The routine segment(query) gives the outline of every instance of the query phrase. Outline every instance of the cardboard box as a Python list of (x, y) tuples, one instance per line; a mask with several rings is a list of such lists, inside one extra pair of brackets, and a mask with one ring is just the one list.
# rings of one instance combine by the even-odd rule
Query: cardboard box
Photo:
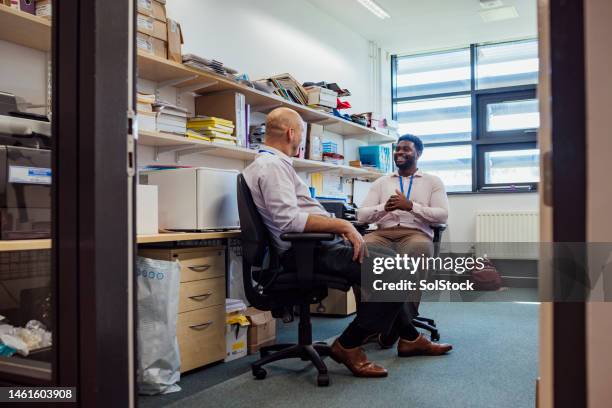
[(322, 140), (324, 132), (323, 126), (318, 124), (308, 124), (307, 132), (306, 159), (315, 160), (321, 161), (323, 152), (322, 147)]
[(251, 324), (248, 330), (248, 353), (251, 354), (256, 353), (261, 347), (274, 344), (276, 343), (276, 320), (272, 315), (270, 311), (262, 311), (252, 307), (249, 307), (245, 313)]
[(328, 289), (328, 296), (319, 304), (315, 304), (310, 306), (311, 313), (330, 315), (340, 315), (344, 316), (352, 314), (356, 312), (356, 302), (354, 293), (352, 288), (347, 292), (334, 289)]
[(51, 20), (52, 16), (52, 1), (50, 0), (38, 0), (36, 3), (36, 10), (35, 12), (36, 16)]
[(175, 21), (171, 19), (167, 19), (167, 28), (168, 50), (168, 59), (175, 62), (182, 63), (182, 45), (184, 42), (180, 25)]
[(226, 324), (226, 356), (223, 362), (229, 362), (247, 355), (247, 338), (248, 326), (242, 326), (235, 324)]
[(157, 20), (152, 17), (139, 13), (137, 16), (137, 31), (141, 33), (149, 35), (163, 41), (168, 41), (168, 33), (166, 25), (164, 22)]
[(161, 2), (154, 0), (138, 0), (137, 7), (138, 13), (153, 17), (154, 18), (163, 22), (166, 22), (167, 17), (166, 19), (165, 1)]
[(159, 233), (158, 220), (158, 186), (154, 185), (139, 185), (137, 187), (137, 234), (142, 235), (151, 235)]
[(145, 34), (141, 33), (137, 33), (137, 48), (149, 54), (157, 56), (166, 59), (167, 57), (167, 44), (166, 42)]
[(308, 105), (316, 105), (323, 106), (331, 108), (336, 108), (337, 104), (337, 92), (328, 89), (316, 86), (313, 86), (305, 88), (308, 96)]

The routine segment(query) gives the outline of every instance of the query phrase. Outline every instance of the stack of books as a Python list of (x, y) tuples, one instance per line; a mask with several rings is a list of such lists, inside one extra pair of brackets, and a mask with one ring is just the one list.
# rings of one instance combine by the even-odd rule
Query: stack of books
[(188, 127), (187, 137), (219, 143), (235, 145), (237, 144), (237, 138), (233, 135), (235, 126), (232, 121), (216, 117), (204, 116), (197, 116), (188, 120), (187, 129)]
[(153, 109), (156, 114), (156, 121), (157, 131), (178, 134), (184, 135), (186, 131), (188, 113), (186, 109), (175, 105), (159, 101), (158, 101), (153, 105)]

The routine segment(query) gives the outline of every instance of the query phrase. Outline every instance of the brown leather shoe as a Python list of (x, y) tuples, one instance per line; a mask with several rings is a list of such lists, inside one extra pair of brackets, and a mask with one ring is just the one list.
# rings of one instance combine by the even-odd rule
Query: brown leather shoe
[(365, 353), (361, 347), (346, 349), (342, 347), (337, 339), (336, 339), (331, 347), (330, 357), (338, 363), (343, 364), (357, 377), (385, 377), (389, 374), (386, 369), (369, 361)]
[(401, 338), (398, 343), (398, 356), (402, 357), (406, 357), (420, 355), (424, 355), (435, 356), (444, 354), (453, 349), (451, 344), (440, 344), (432, 342), (423, 335), (419, 335), (419, 337), (413, 341), (409, 341)]

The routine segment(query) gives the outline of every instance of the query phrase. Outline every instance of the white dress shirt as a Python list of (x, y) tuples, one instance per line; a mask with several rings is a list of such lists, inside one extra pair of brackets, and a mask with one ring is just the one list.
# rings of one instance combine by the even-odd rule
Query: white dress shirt
[(262, 146), (256, 158), (243, 172), (245, 180), (251, 192), (255, 204), (262, 217), (264, 223), (270, 232), (275, 245), (281, 252), (290, 248), (291, 244), (280, 239), (280, 234), (288, 232), (303, 232), (309, 215), (314, 214), (329, 217), (329, 214), (316, 199), (312, 198), (308, 186), (300, 179), (292, 165), (292, 159), (280, 151), (268, 146)]
[[(414, 176), (409, 198), (413, 203), (413, 208), (410, 212), (402, 210), (395, 210), (387, 213), (384, 208), (390, 196), (395, 195), (397, 190), (401, 192), (400, 177), (397, 173), (383, 176), (375, 181), (357, 213), (359, 222), (378, 224), (378, 228), (403, 227), (420, 229), (432, 238), (434, 233), (429, 225), (445, 223), (448, 217), (448, 200), (443, 183), (437, 176), (417, 171)], [(401, 177), (405, 195), (408, 191), (411, 177)]]

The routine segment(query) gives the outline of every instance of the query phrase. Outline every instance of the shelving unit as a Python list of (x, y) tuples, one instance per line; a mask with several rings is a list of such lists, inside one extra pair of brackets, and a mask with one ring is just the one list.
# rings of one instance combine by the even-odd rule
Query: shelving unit
[[(166, 152), (174, 152), (179, 163), (181, 156), (188, 154), (204, 153), (220, 157), (250, 161), (256, 157), (257, 151), (251, 149), (229, 145), (213, 143), (206, 141), (188, 138), (184, 136), (177, 135), (158, 132), (140, 131), (138, 144), (155, 147), (155, 155)], [(334, 172), (344, 176), (358, 177), (370, 179), (375, 179), (383, 175), (381, 173), (366, 169), (334, 164), (325, 162), (302, 159), (293, 159), (295, 170), (314, 172), (312, 171)]]
[[(138, 244), (182, 241), (217, 239), (236, 238), (240, 236), (240, 231), (221, 231), (217, 232), (191, 233), (164, 233), (149, 235), (138, 235), (137, 240)], [(34, 239), (30, 240), (22, 240), (0, 241), (0, 252), (17, 251), (38, 250), (51, 249), (51, 239)]]
[[(350, 138), (358, 138), (372, 144), (394, 142), (395, 138), (372, 129), (284, 99), (279, 96), (260, 91), (218, 74), (200, 71), (181, 64), (138, 51), (138, 77), (156, 82), (160, 86), (174, 86), (183, 92), (207, 93), (228, 90), (244, 93), (247, 103), (251, 105), (252, 111), (267, 112), (277, 107), (284, 106), (296, 110), (306, 122), (321, 124), (329, 131)], [(51, 47), (51, 22), (45, 19), (0, 4), (0, 39), (43, 51), (49, 51)], [(156, 147), (156, 154), (173, 151), (178, 159), (188, 154), (204, 153), (226, 158), (248, 161), (253, 160), (256, 155), (255, 151), (241, 147), (211, 143), (170, 134), (142, 131), (138, 142), (143, 145)], [(381, 176), (377, 171), (303, 159), (294, 159), (294, 166), (300, 171), (329, 171), (344, 176), (359, 177), (375, 179)]]
[(51, 22), (45, 19), (17, 10), (5, 5), (0, 4), (0, 40), (6, 41), (41, 51), (50, 51), (51, 47)]
[(150, 80), (167, 86), (172, 85), (183, 90), (188, 90), (200, 94), (230, 90), (240, 92), (245, 95), (246, 103), (250, 104), (252, 111), (267, 112), (277, 107), (283, 106), (296, 110), (306, 122), (321, 124), (328, 130), (343, 136), (363, 139), (373, 144), (394, 142), (396, 138), (358, 124), (284, 99), (274, 94), (269, 94), (247, 86), (217, 74), (200, 71), (175, 62), (170, 61), (138, 51), (138, 74), (140, 78)]

